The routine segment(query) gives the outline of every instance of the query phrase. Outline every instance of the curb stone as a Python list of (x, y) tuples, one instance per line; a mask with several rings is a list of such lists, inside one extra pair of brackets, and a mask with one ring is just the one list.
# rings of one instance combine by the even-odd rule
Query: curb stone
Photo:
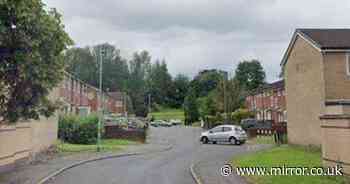
[(203, 184), (198, 174), (196, 173), (195, 173), (194, 169), (195, 165), (193, 163), (190, 167), (190, 171), (193, 178), (197, 184)]
[(154, 151), (134, 153), (129, 153), (113, 155), (105, 156), (98, 157), (90, 159), (79, 161), (77, 162), (62, 168), (50, 174), (37, 182), (37, 184), (44, 184), (48, 182), (53, 179), (55, 177), (68, 170), (79, 166), (88, 163), (103, 160), (109, 159), (116, 158), (124, 157), (141, 155), (146, 154), (159, 152), (163, 152), (171, 150), (174, 147), (171, 145), (166, 148), (159, 151)]

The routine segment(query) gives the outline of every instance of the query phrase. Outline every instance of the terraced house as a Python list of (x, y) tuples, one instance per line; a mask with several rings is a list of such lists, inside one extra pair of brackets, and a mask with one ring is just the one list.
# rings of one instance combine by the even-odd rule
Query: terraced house
[(280, 80), (269, 84), (267, 84), (250, 93), (250, 95), (246, 97), (246, 101), (245, 104), (249, 111), (254, 113), (255, 119), (260, 120), (268, 120), (274, 122), (272, 123), (277, 123), (286, 122), (287, 115), (285, 103), (285, 96), (284, 81)]
[[(100, 100), (99, 96), (100, 94), (99, 89), (96, 88), (80, 80), (69, 73), (65, 73), (64, 79), (58, 87), (60, 100), (63, 104), (62, 108), (63, 112), (68, 113), (68, 112), (77, 114), (82, 115), (86, 115), (92, 112), (97, 112), (99, 108)], [(105, 92), (103, 95), (103, 100), (102, 104), (105, 110), (110, 112), (116, 114), (122, 115), (126, 113), (126, 100), (127, 96), (121, 92), (108, 92), (110, 93)]]
[(350, 150), (348, 146), (350, 145), (350, 29), (297, 29), (294, 34), (281, 63), (283, 69), (287, 96), (286, 97), (288, 116), (288, 141), (293, 144), (314, 145), (322, 145), (323, 159), (328, 166), (339, 162), (344, 164), (345, 172), (350, 173)]

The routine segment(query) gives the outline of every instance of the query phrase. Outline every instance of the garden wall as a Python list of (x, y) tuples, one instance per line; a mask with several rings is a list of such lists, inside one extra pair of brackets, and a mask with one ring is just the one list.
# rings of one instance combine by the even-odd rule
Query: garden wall
[(16, 164), (26, 161), (34, 157), (38, 153), (46, 149), (52, 145), (57, 140), (57, 136), (58, 122), (57, 116), (49, 118), (42, 118), (37, 121), (21, 122), (14, 125), (0, 125), (0, 172), (3, 172), (11, 170), (15, 167)]

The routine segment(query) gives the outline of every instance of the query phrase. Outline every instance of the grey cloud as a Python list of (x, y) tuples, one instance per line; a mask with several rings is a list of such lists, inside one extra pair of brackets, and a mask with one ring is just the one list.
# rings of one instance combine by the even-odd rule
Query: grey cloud
[(125, 56), (130, 56), (133, 51), (144, 49), (149, 50), (154, 58), (166, 59), (172, 74), (181, 73), (193, 75), (201, 69), (215, 67), (227, 70), (232, 70), (240, 60), (256, 58), (261, 60), (267, 72), (268, 80), (275, 80), (280, 72), (279, 63), (284, 51), (295, 28), (304, 27), (343, 27), (348, 26), (348, 11), (350, 7), (350, 1), (342, 0), (335, 2), (327, 0), (312, 0), (306, 1), (296, 0), (292, 1), (278, 0), (151, 0), (147, 1), (133, 0), (101, 0), (97, 1), (77, 0), (43, 0), (51, 7), (56, 7), (64, 16), (64, 21), (67, 31), (79, 46), (91, 45), (103, 42), (110, 42), (120, 48)]

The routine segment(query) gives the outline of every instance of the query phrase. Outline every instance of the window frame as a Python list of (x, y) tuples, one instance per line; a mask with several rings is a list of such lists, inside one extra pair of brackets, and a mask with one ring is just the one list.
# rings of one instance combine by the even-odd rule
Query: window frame
[(346, 53), (346, 72), (347, 76), (350, 76), (350, 53), (348, 53), (350, 52)]
[(223, 132), (228, 132), (232, 131), (232, 128), (230, 127), (223, 127)]
[(215, 127), (210, 130), (211, 131), (214, 133), (224, 132), (223, 131), (223, 127)]

